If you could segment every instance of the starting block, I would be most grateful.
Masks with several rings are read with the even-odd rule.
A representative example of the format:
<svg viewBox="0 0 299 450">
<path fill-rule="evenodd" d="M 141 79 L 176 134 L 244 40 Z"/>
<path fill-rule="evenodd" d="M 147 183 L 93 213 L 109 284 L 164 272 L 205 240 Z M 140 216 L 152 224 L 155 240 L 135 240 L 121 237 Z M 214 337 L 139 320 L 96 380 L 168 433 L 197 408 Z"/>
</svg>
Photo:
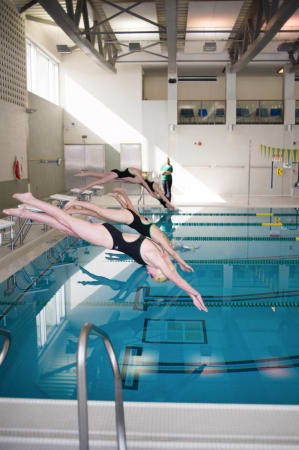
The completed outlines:
<svg viewBox="0 0 299 450">
<path fill-rule="evenodd" d="M 104 186 L 102 185 L 95 185 L 90 188 L 94 191 L 94 192 L 96 196 L 99 191 L 99 194 L 97 195 L 102 195 L 104 191 Z"/>
<path fill-rule="evenodd" d="M 73 196 L 71 196 L 60 194 L 52 194 L 54 195 L 50 195 L 50 199 L 53 200 L 57 200 L 58 202 L 58 206 L 61 208 L 63 208 L 66 203 L 74 199 Z"/>
<path fill-rule="evenodd" d="M 6 240 L 6 239 L 11 243 L 13 239 L 14 235 L 14 231 L 13 228 L 15 224 L 15 222 L 11 220 L 6 220 L 0 219 L 0 246 L 2 246 L 3 241 Z M 7 239 L 5 235 L 9 233 L 9 238 Z"/>
<path fill-rule="evenodd" d="M 93 193 L 94 192 L 90 190 L 86 190 L 82 192 L 81 192 L 79 188 L 74 188 L 69 191 L 79 197 L 77 198 L 80 199 L 80 197 L 87 200 L 88 201 L 90 201 Z"/>
</svg>

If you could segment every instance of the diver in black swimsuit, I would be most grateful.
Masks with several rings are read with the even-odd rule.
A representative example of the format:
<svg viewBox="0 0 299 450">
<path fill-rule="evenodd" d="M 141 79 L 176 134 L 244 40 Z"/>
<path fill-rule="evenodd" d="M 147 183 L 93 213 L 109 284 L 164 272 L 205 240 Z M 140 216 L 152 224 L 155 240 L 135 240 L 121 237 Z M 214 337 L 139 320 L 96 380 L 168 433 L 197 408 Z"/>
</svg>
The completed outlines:
<svg viewBox="0 0 299 450">
<path fill-rule="evenodd" d="M 148 238 L 134 234 L 128 234 L 119 232 L 113 225 L 93 223 L 72 216 L 58 207 L 33 197 L 31 193 L 16 193 L 12 197 L 20 201 L 25 204 L 19 208 L 3 210 L 4 214 L 29 219 L 45 224 L 66 234 L 83 239 L 95 245 L 101 246 L 107 249 L 118 249 L 125 252 L 141 265 L 145 265 L 148 273 L 155 281 L 162 282 L 168 279 L 186 292 L 192 299 L 195 306 L 201 310 L 207 311 L 199 292 L 197 291 L 179 275 L 165 250 Z M 33 212 L 27 209 L 26 205 L 32 206 L 42 212 Z"/>
<path fill-rule="evenodd" d="M 156 198 L 162 205 L 163 207 L 175 210 L 175 208 L 168 200 L 160 188 L 157 183 L 144 179 L 142 175 L 142 171 L 138 169 L 134 168 L 127 168 L 124 170 L 113 169 L 109 172 L 103 173 L 84 171 L 82 171 L 74 175 L 76 176 L 89 177 L 93 177 L 97 178 L 97 181 L 92 182 L 81 188 L 80 187 L 80 191 L 83 191 L 97 184 L 103 184 L 109 182 L 119 181 L 124 182 L 128 182 L 142 185 L 152 197 Z"/>
<path fill-rule="evenodd" d="M 81 214 L 95 217 L 101 220 L 106 221 L 126 224 L 127 225 L 138 232 L 142 235 L 150 238 L 168 252 L 179 264 L 182 270 L 187 271 L 194 271 L 181 257 L 173 248 L 171 243 L 162 231 L 154 224 L 150 222 L 135 209 L 131 201 L 124 190 L 120 188 L 116 188 L 109 195 L 115 198 L 122 207 L 122 209 L 110 209 L 99 206 L 91 202 L 79 201 L 75 199 L 66 204 L 64 208 L 69 214 Z"/>
</svg>

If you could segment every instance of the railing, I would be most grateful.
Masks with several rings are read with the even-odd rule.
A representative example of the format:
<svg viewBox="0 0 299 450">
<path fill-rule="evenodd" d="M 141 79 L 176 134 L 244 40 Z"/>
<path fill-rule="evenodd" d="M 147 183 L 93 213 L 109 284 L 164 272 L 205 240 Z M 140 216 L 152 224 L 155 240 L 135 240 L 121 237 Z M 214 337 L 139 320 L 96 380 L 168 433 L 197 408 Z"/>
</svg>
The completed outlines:
<svg viewBox="0 0 299 450">
<path fill-rule="evenodd" d="M 109 357 L 114 376 L 115 400 L 115 413 L 117 437 L 118 446 L 118 450 L 127 450 L 125 424 L 123 404 L 122 393 L 122 384 L 120 372 L 116 356 L 109 338 L 106 333 L 90 323 L 85 323 L 81 330 L 78 342 L 77 357 L 77 386 L 78 408 L 79 440 L 80 450 L 89 450 L 88 421 L 87 389 L 86 376 L 86 353 L 88 338 L 90 333 L 93 333 L 103 339 L 105 347 Z"/>
<path fill-rule="evenodd" d="M 11 336 L 10 332 L 4 329 L 0 328 L 0 335 L 4 336 L 4 342 L 0 355 L 0 366 L 1 366 L 6 357 L 7 354 L 10 346 L 11 340 Z"/>
<path fill-rule="evenodd" d="M 226 115 L 225 102 L 224 100 L 212 101 L 197 100 L 191 101 L 181 101 L 181 99 L 178 103 L 178 124 L 224 124 L 226 120 L 225 117 Z"/>
<path fill-rule="evenodd" d="M 236 115 L 236 124 L 282 124 L 284 119 L 284 115 L 283 100 L 237 100 Z"/>
</svg>

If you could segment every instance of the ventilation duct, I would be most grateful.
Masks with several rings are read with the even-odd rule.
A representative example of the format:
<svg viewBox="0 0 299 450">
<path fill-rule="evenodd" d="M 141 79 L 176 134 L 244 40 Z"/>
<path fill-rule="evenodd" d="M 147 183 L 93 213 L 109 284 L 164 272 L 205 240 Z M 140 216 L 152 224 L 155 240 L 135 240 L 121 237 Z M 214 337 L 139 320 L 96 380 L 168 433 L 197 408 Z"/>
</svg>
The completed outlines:
<svg viewBox="0 0 299 450">
<path fill-rule="evenodd" d="M 133 42 L 129 43 L 129 50 L 132 51 L 140 51 L 141 49 L 140 43 L 138 42 Z"/>
<path fill-rule="evenodd" d="M 63 54 L 68 54 L 72 53 L 72 52 L 71 48 L 66 45 L 56 45 L 57 52 Z"/>
<path fill-rule="evenodd" d="M 205 52 L 215 52 L 216 50 L 216 42 L 214 41 L 207 41 L 204 43 L 203 50 Z"/>
</svg>

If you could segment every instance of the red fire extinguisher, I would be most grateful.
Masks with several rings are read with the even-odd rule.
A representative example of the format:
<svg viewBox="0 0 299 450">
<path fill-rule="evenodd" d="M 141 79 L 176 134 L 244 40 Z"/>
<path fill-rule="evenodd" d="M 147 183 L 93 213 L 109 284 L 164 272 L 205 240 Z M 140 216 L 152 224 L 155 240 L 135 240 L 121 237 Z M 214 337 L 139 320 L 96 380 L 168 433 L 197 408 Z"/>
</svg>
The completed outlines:
<svg viewBox="0 0 299 450">
<path fill-rule="evenodd" d="M 22 174 L 22 165 L 19 161 L 17 157 L 16 156 L 13 165 L 13 171 L 14 175 L 17 180 L 21 180 Z"/>
</svg>

